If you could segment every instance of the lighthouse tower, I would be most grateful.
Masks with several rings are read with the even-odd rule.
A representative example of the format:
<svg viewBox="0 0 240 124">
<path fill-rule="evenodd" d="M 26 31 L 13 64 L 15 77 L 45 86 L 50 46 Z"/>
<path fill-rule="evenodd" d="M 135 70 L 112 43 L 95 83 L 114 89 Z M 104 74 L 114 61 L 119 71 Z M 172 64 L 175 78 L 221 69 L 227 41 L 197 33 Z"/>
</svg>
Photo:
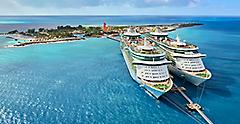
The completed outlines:
<svg viewBox="0 0 240 124">
<path fill-rule="evenodd" d="M 106 22 L 104 22 L 103 25 L 103 31 L 106 32 L 108 31 L 108 28 Z"/>
</svg>

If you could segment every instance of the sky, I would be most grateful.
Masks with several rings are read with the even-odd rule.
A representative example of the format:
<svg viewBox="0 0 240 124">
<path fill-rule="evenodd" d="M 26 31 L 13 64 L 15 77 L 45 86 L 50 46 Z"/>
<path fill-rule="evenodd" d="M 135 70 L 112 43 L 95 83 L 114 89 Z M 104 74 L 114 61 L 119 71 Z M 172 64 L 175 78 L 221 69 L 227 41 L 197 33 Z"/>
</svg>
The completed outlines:
<svg viewBox="0 0 240 124">
<path fill-rule="evenodd" d="M 217 15 L 232 16 L 240 16 L 240 0 L 0 0 L 0 15 L 214 15 L 219 16 Z"/>
</svg>

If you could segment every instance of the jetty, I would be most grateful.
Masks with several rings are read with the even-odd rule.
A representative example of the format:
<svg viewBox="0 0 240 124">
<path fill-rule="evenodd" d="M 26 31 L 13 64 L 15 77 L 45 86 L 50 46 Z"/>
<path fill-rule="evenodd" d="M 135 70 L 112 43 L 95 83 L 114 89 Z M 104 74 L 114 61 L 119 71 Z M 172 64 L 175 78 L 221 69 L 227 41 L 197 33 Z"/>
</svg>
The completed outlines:
<svg viewBox="0 0 240 124">
<path fill-rule="evenodd" d="M 41 44 L 54 43 L 63 42 L 67 42 L 75 40 L 83 40 L 86 38 L 79 38 L 76 37 L 72 38 L 63 38 L 59 39 L 45 40 L 38 40 L 40 41 L 36 40 L 31 41 L 27 42 L 19 43 L 13 45 L 13 47 L 20 47 L 36 44 Z"/>
<path fill-rule="evenodd" d="M 121 42 L 119 38 L 113 37 L 110 35 L 106 36 L 107 38 L 118 42 Z"/>
<path fill-rule="evenodd" d="M 174 84 L 174 89 L 175 87 L 178 91 L 188 103 L 187 105 L 186 105 L 189 110 L 195 111 L 199 113 L 205 121 L 209 124 L 213 124 L 213 122 L 203 113 L 202 108 L 198 103 L 194 103 L 179 87 L 178 89 L 176 84 Z"/>
<path fill-rule="evenodd" d="M 4 33 L 0 33 L 0 36 L 6 36 L 8 34 Z"/>
</svg>

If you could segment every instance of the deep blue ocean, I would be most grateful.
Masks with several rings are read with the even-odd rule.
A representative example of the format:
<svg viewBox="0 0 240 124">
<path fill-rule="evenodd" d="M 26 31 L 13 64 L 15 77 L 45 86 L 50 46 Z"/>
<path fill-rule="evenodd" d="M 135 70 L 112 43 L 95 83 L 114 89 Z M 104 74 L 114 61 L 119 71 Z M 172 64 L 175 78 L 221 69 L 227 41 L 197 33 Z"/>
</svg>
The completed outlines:
<svg viewBox="0 0 240 124">
<path fill-rule="evenodd" d="M 90 38 L 85 40 L 68 43 L 40 45 L 36 45 L 20 48 L 3 48 L 3 46 L 16 42 L 1 36 L 0 39 L 0 123 L 18 123 L 49 124 L 62 123 L 66 124 L 75 123 L 132 123 L 153 124 L 157 123 L 164 124 L 191 124 L 196 122 L 164 99 L 157 100 L 148 95 L 141 87 L 131 79 L 120 51 L 118 42 L 107 39 Z M 26 16 L 6 16 L 0 18 L 0 32 L 6 32 L 13 29 L 24 30 L 28 28 L 53 27 L 59 25 L 101 25 L 105 21 L 110 25 L 129 25 L 152 24 L 166 24 L 190 22 L 198 22 L 205 25 L 195 27 L 180 29 L 171 33 L 170 36 L 175 38 L 178 33 L 180 38 L 193 43 L 200 47 L 200 52 L 208 54 L 204 60 L 205 66 L 211 71 L 213 75 L 212 79 L 206 82 L 202 97 L 201 98 L 202 87 L 196 87 L 181 79 L 174 77 L 174 81 L 180 86 L 187 88 L 186 92 L 195 102 L 199 102 L 204 109 L 204 113 L 215 123 L 220 124 L 240 124 L 240 118 L 239 110 L 240 100 L 240 17 L 216 17 L 150 16 Z"/>
</svg>

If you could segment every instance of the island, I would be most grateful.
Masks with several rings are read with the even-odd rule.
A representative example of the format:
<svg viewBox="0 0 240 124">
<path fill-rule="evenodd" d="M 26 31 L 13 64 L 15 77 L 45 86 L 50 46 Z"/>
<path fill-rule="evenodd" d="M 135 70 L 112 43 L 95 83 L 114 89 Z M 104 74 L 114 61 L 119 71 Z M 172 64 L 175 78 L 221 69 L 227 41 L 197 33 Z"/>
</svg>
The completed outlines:
<svg viewBox="0 0 240 124">
<path fill-rule="evenodd" d="M 132 26 L 119 26 L 115 25 L 111 26 L 107 26 L 105 22 L 102 26 L 84 26 L 80 25 L 76 26 L 72 26 L 68 25 L 64 26 L 57 26 L 56 28 L 52 29 L 38 28 L 40 29 L 29 29 L 25 31 L 20 32 L 17 30 L 10 31 L 6 33 L 1 33 L 1 35 L 5 35 L 8 38 L 14 39 L 17 43 L 6 47 L 21 47 L 36 44 L 43 44 L 52 43 L 65 42 L 83 40 L 87 38 L 95 37 L 99 38 L 106 37 L 113 37 L 118 36 L 127 30 L 127 29 Z M 160 27 L 162 32 L 168 32 L 173 31 L 180 28 L 191 27 L 201 25 L 203 24 L 195 23 L 180 23 L 178 24 L 158 25 L 136 25 L 134 26 L 139 33 L 144 34 L 152 31 L 154 27 Z"/>
</svg>

